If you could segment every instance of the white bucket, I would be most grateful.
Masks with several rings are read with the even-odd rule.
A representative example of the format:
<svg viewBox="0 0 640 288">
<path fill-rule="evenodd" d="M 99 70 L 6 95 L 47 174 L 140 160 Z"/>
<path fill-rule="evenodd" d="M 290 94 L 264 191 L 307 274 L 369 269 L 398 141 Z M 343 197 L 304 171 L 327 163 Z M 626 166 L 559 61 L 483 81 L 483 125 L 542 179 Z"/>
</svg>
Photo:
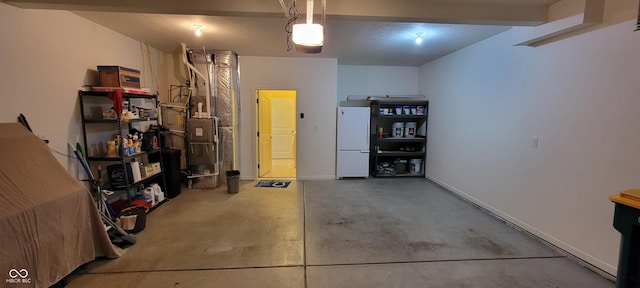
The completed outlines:
<svg viewBox="0 0 640 288">
<path fill-rule="evenodd" d="M 405 124 L 404 122 L 394 122 L 392 126 L 392 138 L 400 138 L 404 136 Z"/>
<path fill-rule="evenodd" d="M 410 174 L 422 174 L 422 159 L 411 159 L 410 162 Z"/>
<path fill-rule="evenodd" d="M 405 125 L 405 132 L 404 137 L 409 138 L 415 138 L 416 134 L 417 123 L 415 122 L 407 122 Z"/>
</svg>

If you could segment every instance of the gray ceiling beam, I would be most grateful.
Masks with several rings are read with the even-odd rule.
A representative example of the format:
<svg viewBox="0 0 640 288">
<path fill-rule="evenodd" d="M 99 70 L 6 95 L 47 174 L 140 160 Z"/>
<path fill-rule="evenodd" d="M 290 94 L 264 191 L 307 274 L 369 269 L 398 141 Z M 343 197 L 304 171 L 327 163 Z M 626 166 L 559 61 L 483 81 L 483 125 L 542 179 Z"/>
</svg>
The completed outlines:
<svg viewBox="0 0 640 288">
<path fill-rule="evenodd" d="M 414 22 L 460 24 L 505 25 L 514 26 L 535 26 L 546 22 L 548 5 L 525 5 L 501 4 L 494 1 L 438 1 L 416 0 L 341 0 L 333 1 L 329 0 L 327 4 L 327 19 L 341 19 L 398 22 Z M 3 2 L 17 7 L 29 9 L 44 9 L 90 11 L 148 13 L 198 15 L 225 16 L 267 17 L 284 17 L 281 6 L 277 0 L 186 0 L 176 1 L 166 0 L 162 1 L 154 0 L 3 0 Z M 297 0 L 298 9 L 303 15 L 306 10 L 306 0 Z M 319 1 L 316 1 L 316 13 L 320 12 Z"/>
</svg>

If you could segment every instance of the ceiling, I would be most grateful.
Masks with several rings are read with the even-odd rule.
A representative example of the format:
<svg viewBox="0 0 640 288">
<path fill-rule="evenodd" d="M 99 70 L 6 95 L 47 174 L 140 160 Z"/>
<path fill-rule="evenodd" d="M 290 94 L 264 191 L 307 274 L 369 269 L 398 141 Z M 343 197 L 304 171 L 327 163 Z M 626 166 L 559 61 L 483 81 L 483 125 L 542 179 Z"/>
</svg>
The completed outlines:
<svg viewBox="0 0 640 288">
<path fill-rule="evenodd" d="M 535 26 L 546 22 L 548 6 L 560 0 L 327 0 L 326 38 L 321 54 L 306 54 L 287 49 L 286 17 L 278 0 L 98 0 L 4 0 L 8 4 L 24 8 L 69 10 L 78 15 L 98 24 L 167 52 L 178 51 L 181 42 L 194 49 L 203 47 L 216 50 L 232 50 L 242 56 L 307 57 L 338 58 L 338 64 L 408 66 L 417 66 L 502 32 L 514 26 Z M 298 23 L 305 20 L 306 0 L 297 0 L 296 6 L 301 14 Z M 320 23 L 320 0 L 316 0 L 314 7 L 314 22 Z M 195 36 L 193 24 L 202 25 L 202 37 Z M 422 32 L 424 40 L 419 46 L 414 42 L 417 32 Z M 289 7 L 293 0 L 283 0 Z"/>
</svg>

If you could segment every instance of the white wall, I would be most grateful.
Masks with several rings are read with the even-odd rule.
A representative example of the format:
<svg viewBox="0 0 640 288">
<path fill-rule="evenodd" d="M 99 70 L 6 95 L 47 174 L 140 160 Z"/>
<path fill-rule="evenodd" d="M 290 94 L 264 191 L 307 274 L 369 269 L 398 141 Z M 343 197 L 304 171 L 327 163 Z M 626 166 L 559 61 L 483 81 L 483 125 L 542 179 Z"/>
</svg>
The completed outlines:
<svg viewBox="0 0 640 288">
<path fill-rule="evenodd" d="M 417 89 L 418 85 L 418 67 L 398 66 L 371 66 L 349 65 L 338 65 L 338 98 L 336 102 L 345 101 L 348 95 L 373 96 L 396 95 L 415 95 L 419 94 Z"/>
<path fill-rule="evenodd" d="M 428 177 L 615 276 L 620 236 L 612 226 L 614 207 L 607 197 L 624 189 L 640 186 L 640 82 L 637 77 L 640 66 L 640 32 L 634 32 L 633 20 L 619 24 L 602 26 L 597 29 L 537 47 L 513 47 L 511 41 L 514 31 L 508 31 L 464 49 L 426 64 L 420 68 L 420 89 L 430 100 L 428 157 L 426 170 Z M 535 149 L 531 144 L 533 137 L 539 137 L 539 146 Z M 617 13 L 608 7 L 606 19 Z"/>
<path fill-rule="evenodd" d="M 97 75 L 95 71 L 97 65 L 119 65 L 142 70 L 143 63 L 140 43 L 66 11 L 38 10 L 21 9 L 0 3 L 0 38 L 3 42 L 0 46 L 0 98 L 2 102 L 0 106 L 0 122 L 16 122 L 16 117 L 21 113 L 25 114 L 34 132 L 50 140 L 49 147 L 68 154 L 67 143 L 81 142 L 82 133 L 80 122 L 77 92 L 85 84 L 95 84 Z M 63 165 L 74 172 L 76 160 L 54 154 Z M 162 69 L 157 63 L 155 69 Z"/>
<path fill-rule="evenodd" d="M 297 91 L 297 108 L 298 114 L 297 127 L 297 171 L 298 179 L 335 179 L 336 123 L 337 59 L 325 59 L 239 56 L 240 72 L 241 103 L 240 166 L 241 179 L 254 179 L 256 175 L 256 98 L 255 94 L 257 89 L 280 89 Z M 300 119 L 299 114 L 304 112 L 304 119 Z"/>
</svg>

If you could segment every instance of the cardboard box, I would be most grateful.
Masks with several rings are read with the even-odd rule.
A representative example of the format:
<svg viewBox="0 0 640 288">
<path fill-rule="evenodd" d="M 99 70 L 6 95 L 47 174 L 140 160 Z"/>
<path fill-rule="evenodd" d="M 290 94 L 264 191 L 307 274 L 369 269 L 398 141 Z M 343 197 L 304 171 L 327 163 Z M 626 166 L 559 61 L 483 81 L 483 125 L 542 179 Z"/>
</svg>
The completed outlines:
<svg viewBox="0 0 640 288">
<path fill-rule="evenodd" d="M 139 168 L 141 175 L 142 179 L 144 179 L 152 175 L 147 175 L 146 168 L 143 166 L 139 167 Z"/>
<path fill-rule="evenodd" d="M 144 166 L 146 170 L 147 177 L 148 177 L 155 174 L 154 171 L 153 165 L 152 164 L 148 164 Z"/>
<path fill-rule="evenodd" d="M 118 66 L 97 66 L 99 74 L 99 86 L 104 87 L 118 87 L 141 88 L 140 83 L 140 71 L 134 69 Z"/>
<path fill-rule="evenodd" d="M 155 163 L 151 163 L 151 164 L 153 168 L 153 173 L 156 174 L 161 172 L 161 167 L 160 163 L 156 162 Z"/>
</svg>

